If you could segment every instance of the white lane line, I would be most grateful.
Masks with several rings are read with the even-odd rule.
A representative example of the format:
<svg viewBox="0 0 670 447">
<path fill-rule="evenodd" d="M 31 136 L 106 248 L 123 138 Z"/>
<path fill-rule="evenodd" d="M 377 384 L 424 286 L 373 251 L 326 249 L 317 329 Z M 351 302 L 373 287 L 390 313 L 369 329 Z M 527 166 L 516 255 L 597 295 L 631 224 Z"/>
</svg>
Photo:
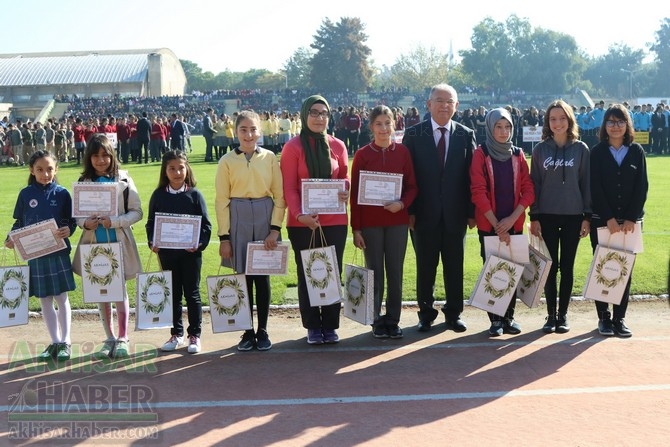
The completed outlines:
<svg viewBox="0 0 670 447">
<path fill-rule="evenodd" d="M 209 401 L 173 401 L 149 403 L 144 403 L 140 405 L 110 405 L 103 408 L 98 404 L 95 408 L 96 411 L 115 410 L 139 410 L 182 409 L 279 406 L 291 406 L 376 403 L 426 401 L 461 400 L 478 399 L 493 399 L 513 397 L 525 397 L 571 395 L 650 392 L 661 391 L 670 391 L 670 384 L 657 384 L 655 385 L 638 385 L 603 387 L 521 390 L 462 393 L 364 396 L 348 396 L 319 398 L 287 399 L 235 400 Z M 33 412 L 48 411 L 52 412 L 73 411 L 88 411 L 86 404 L 70 404 L 66 405 L 37 406 L 29 408 Z M 11 410 L 12 406 L 0 406 L 0 412 L 7 412 Z"/>
</svg>

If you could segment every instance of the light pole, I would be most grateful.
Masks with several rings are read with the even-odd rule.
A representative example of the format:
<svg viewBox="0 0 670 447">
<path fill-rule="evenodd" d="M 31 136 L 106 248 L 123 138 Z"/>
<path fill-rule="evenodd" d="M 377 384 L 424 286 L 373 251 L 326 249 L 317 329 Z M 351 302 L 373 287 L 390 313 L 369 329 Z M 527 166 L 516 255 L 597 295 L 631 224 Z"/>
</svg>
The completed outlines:
<svg viewBox="0 0 670 447">
<path fill-rule="evenodd" d="M 285 82 L 285 89 L 288 89 L 288 79 L 286 74 L 280 74 L 283 78 L 284 76 Z"/>
<path fill-rule="evenodd" d="M 633 100 L 633 74 L 641 70 L 637 69 L 639 70 L 629 70 L 621 68 L 620 71 L 627 73 L 628 73 L 629 77 L 629 99 L 632 104 Z"/>
</svg>

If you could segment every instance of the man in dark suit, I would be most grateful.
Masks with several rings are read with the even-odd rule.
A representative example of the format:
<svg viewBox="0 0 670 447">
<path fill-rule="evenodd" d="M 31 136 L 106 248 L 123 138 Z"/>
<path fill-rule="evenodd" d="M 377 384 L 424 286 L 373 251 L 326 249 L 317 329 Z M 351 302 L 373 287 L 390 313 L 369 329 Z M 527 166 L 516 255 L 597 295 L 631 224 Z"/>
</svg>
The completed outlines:
<svg viewBox="0 0 670 447">
<path fill-rule="evenodd" d="M 186 127 L 184 123 L 179 119 L 176 113 L 171 114 L 170 137 L 170 148 L 174 150 L 179 150 L 184 151 L 185 145 L 185 141 Z"/>
<path fill-rule="evenodd" d="M 214 113 L 212 108 L 207 108 L 206 112 L 203 118 L 203 137 L 205 138 L 206 146 L 205 161 L 209 162 L 213 161 L 213 143 L 214 135 L 216 131 L 213 126 L 212 117 L 213 113 Z"/>
<path fill-rule="evenodd" d="M 136 127 L 137 131 L 136 134 L 138 149 L 138 163 L 141 164 L 142 162 L 142 153 L 144 153 L 144 163 L 147 165 L 149 156 L 149 144 L 151 135 L 151 131 L 152 125 L 148 118 L 147 111 L 142 112 L 142 117 L 138 121 Z"/>
<path fill-rule="evenodd" d="M 446 302 L 442 310 L 445 316 L 447 328 L 462 333 L 468 328 L 460 317 L 463 310 L 463 270 L 465 235 L 468 227 L 475 228 L 474 207 L 471 202 L 469 169 L 476 144 L 474 131 L 452 120 L 458 106 L 457 92 L 449 84 L 438 84 L 432 88 L 427 102 L 430 118 L 405 130 L 403 144 L 408 147 L 412 157 L 419 191 L 414 203 L 409 207 L 411 235 L 417 261 L 417 294 L 419 323 L 418 331 L 429 331 L 439 312 L 432 307 L 435 300 L 433 293 L 438 263 L 442 260 Z"/>
</svg>

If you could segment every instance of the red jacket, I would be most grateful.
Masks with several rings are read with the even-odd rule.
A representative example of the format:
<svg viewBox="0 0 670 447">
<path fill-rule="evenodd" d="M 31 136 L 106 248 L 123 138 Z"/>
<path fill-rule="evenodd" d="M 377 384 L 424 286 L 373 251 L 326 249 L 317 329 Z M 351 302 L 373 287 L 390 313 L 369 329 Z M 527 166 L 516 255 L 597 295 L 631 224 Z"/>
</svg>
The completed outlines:
<svg viewBox="0 0 670 447">
<path fill-rule="evenodd" d="M 478 229 L 487 232 L 493 231 L 493 227 L 484 214 L 490 210 L 495 213 L 496 209 L 495 198 L 495 182 L 490 155 L 479 145 L 473 154 L 473 158 L 470 168 L 470 182 L 472 201 L 475 206 L 475 218 Z M 534 202 L 535 198 L 534 186 L 530 175 L 527 161 L 523 152 L 519 148 L 513 147 L 514 153 L 512 157 L 515 196 L 514 201 L 514 210 L 520 204 L 526 209 Z M 514 232 L 522 233 L 526 215 L 524 211 L 514 224 Z"/>
</svg>

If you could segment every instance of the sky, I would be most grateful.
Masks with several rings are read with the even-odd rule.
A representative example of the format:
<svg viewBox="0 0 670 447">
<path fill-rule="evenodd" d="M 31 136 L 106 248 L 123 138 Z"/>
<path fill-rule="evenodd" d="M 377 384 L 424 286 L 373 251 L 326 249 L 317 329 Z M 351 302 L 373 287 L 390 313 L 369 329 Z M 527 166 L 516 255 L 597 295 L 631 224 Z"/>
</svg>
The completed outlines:
<svg viewBox="0 0 670 447">
<path fill-rule="evenodd" d="M 117 0 L 100 4 L 74 0 L 32 0 L 28 6 L 20 2 L 3 2 L 2 8 L 4 45 L 0 53 L 19 53 L 169 48 L 180 59 L 188 60 L 215 74 L 228 70 L 236 72 L 257 68 L 278 72 L 298 48 L 308 46 L 325 18 L 337 23 L 341 17 L 359 17 L 364 25 L 372 58 L 377 67 L 394 65 L 400 55 L 407 55 L 420 46 L 448 54 L 451 46 L 458 59 L 458 51 L 469 49 L 473 28 L 487 17 L 502 23 L 512 14 L 527 20 L 533 28 L 542 28 L 572 35 L 581 49 L 591 56 L 605 55 L 612 44 L 623 43 L 634 49 L 647 49 L 661 25 L 662 17 L 670 17 L 670 8 L 665 0 L 646 0 L 644 8 L 635 7 L 634 3 L 602 2 L 591 0 L 564 0 L 559 2 L 482 0 L 466 1 L 433 0 L 392 2 L 339 0 L 333 1 L 303 0 Z"/>
</svg>

